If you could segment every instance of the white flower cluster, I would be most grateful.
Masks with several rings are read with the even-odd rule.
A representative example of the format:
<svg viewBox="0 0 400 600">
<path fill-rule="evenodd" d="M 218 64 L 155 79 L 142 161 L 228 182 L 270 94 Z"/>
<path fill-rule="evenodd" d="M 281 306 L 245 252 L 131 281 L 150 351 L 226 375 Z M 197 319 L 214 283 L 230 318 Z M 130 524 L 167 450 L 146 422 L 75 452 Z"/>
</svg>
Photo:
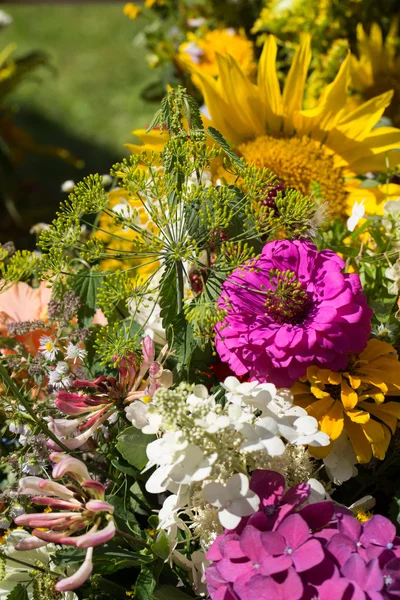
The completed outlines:
<svg viewBox="0 0 400 600">
<path fill-rule="evenodd" d="M 70 371 L 70 365 L 65 361 L 70 360 L 75 365 L 77 361 L 84 361 L 87 355 L 87 351 L 82 348 L 77 344 L 69 342 L 66 348 L 60 349 L 57 345 L 57 341 L 47 334 L 40 337 L 39 353 L 48 361 L 56 362 L 54 369 L 50 369 L 48 373 L 49 383 L 54 389 L 67 389 L 72 386 L 73 376 Z M 65 360 L 56 360 L 58 356 L 59 358 L 61 351 L 64 355 Z"/>
<path fill-rule="evenodd" d="M 168 497 L 160 513 L 161 526 L 167 530 L 170 542 L 174 542 L 178 529 L 186 529 L 188 520 L 183 521 L 179 515 L 184 513 L 195 522 L 195 514 L 206 506 L 213 505 L 214 516 L 218 510 L 219 522 L 228 529 L 236 527 L 242 517 L 251 514 L 258 509 L 259 499 L 249 488 L 249 480 L 246 473 L 256 468 L 265 468 L 265 462 L 285 454 L 289 447 L 306 445 L 319 447 L 329 445 L 329 436 L 319 430 L 317 421 L 308 415 L 304 409 L 293 405 L 293 396 L 289 390 L 276 390 L 274 385 L 255 382 L 241 383 L 234 377 L 227 377 L 219 394 L 210 396 L 205 386 L 197 385 L 193 388 L 183 383 L 174 390 L 160 389 L 156 394 L 151 404 L 135 401 L 125 409 L 129 421 L 145 433 L 152 434 L 162 431 L 162 436 L 147 445 L 148 463 L 145 470 L 157 467 L 146 483 L 146 490 L 155 494 L 169 491 L 174 495 Z"/>
</svg>

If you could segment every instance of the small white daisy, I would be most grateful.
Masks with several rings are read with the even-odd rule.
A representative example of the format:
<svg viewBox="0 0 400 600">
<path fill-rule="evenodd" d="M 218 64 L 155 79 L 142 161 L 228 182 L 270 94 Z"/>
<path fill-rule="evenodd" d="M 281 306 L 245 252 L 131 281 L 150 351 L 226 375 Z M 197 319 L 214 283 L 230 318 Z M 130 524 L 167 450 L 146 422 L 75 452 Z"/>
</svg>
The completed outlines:
<svg viewBox="0 0 400 600">
<path fill-rule="evenodd" d="M 45 335 L 40 337 L 39 341 L 40 343 L 39 350 L 44 356 L 47 360 L 52 361 L 56 358 L 58 351 L 55 345 L 55 343 L 50 336 Z"/>
<path fill-rule="evenodd" d="M 67 347 L 66 352 L 66 358 L 74 361 L 74 365 L 78 359 L 82 361 L 83 360 L 84 360 L 87 354 L 87 351 L 81 348 L 77 345 L 75 345 L 71 342 L 70 342 Z"/>
<path fill-rule="evenodd" d="M 58 389 L 63 388 L 67 388 L 71 387 L 73 379 L 72 375 L 68 373 L 69 371 L 69 365 L 63 361 L 59 361 L 56 366 L 54 370 L 49 373 L 49 383 L 53 388 Z"/>
</svg>

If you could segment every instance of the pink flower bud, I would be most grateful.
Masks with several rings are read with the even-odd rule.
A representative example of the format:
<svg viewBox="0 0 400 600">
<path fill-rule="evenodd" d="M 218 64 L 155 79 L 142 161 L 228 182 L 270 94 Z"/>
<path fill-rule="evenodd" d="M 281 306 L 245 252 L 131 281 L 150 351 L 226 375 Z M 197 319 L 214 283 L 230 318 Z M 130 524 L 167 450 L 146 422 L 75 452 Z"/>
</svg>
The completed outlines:
<svg viewBox="0 0 400 600">
<path fill-rule="evenodd" d="M 89 548 L 86 554 L 85 560 L 77 571 L 71 576 L 67 578 L 61 580 L 56 584 L 55 589 L 59 592 L 71 591 L 77 589 L 83 585 L 90 575 L 93 569 L 92 554 L 93 556 L 93 548 Z"/>
<path fill-rule="evenodd" d="M 142 340 L 142 344 L 143 358 L 144 362 L 148 364 L 154 362 L 155 356 L 155 350 L 154 341 L 148 336 L 147 336 Z"/>
<path fill-rule="evenodd" d="M 54 467 L 52 475 L 56 479 L 61 478 L 67 473 L 73 477 L 79 482 L 84 481 L 90 479 L 90 475 L 84 463 L 81 461 L 69 456 L 64 458 Z"/>
</svg>

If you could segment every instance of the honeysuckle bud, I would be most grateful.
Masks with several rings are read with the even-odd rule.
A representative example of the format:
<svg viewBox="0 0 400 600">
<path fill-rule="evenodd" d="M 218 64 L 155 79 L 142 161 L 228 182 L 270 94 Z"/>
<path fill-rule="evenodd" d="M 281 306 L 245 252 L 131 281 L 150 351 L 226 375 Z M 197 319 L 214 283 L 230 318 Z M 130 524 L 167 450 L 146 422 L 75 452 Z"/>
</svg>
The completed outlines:
<svg viewBox="0 0 400 600">
<path fill-rule="evenodd" d="M 77 572 L 70 577 L 57 583 L 56 587 L 57 591 L 66 591 L 75 589 L 83 584 L 92 571 L 92 548 L 107 542 L 114 537 L 116 530 L 113 516 L 114 507 L 105 500 L 105 488 L 101 483 L 91 479 L 86 465 L 81 461 L 68 455 L 56 452 L 50 455 L 51 460 L 56 463 L 52 474 L 54 478 L 60 479 L 67 475 L 76 481 L 73 485 L 67 481 L 64 485 L 54 481 L 31 476 L 20 480 L 19 494 L 30 494 L 32 504 L 51 508 L 54 512 L 31 513 L 19 515 L 14 519 L 17 525 L 33 528 L 32 535 L 16 546 L 16 550 L 26 550 L 38 548 L 52 543 L 88 549 L 85 560 Z"/>
</svg>

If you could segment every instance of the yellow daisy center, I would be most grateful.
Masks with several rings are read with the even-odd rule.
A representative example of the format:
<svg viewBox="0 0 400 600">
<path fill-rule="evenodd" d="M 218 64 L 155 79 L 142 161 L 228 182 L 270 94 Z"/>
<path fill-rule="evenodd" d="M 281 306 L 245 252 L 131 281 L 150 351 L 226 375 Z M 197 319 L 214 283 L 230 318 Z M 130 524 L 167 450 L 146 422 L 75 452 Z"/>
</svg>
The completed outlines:
<svg viewBox="0 0 400 600">
<path fill-rule="evenodd" d="M 45 347 L 46 351 L 50 351 L 52 350 L 54 346 L 52 342 L 47 342 L 45 345 Z"/>
<path fill-rule="evenodd" d="M 322 145 L 305 136 L 301 137 L 279 138 L 266 135 L 240 145 L 237 150 L 248 163 L 253 163 L 260 168 L 268 168 L 288 187 L 296 189 L 306 196 L 313 192 L 313 184 L 318 184 L 323 198 L 337 215 L 342 212 L 346 204 L 347 193 L 345 189 L 342 169 L 334 167 L 334 159 Z"/>
</svg>

